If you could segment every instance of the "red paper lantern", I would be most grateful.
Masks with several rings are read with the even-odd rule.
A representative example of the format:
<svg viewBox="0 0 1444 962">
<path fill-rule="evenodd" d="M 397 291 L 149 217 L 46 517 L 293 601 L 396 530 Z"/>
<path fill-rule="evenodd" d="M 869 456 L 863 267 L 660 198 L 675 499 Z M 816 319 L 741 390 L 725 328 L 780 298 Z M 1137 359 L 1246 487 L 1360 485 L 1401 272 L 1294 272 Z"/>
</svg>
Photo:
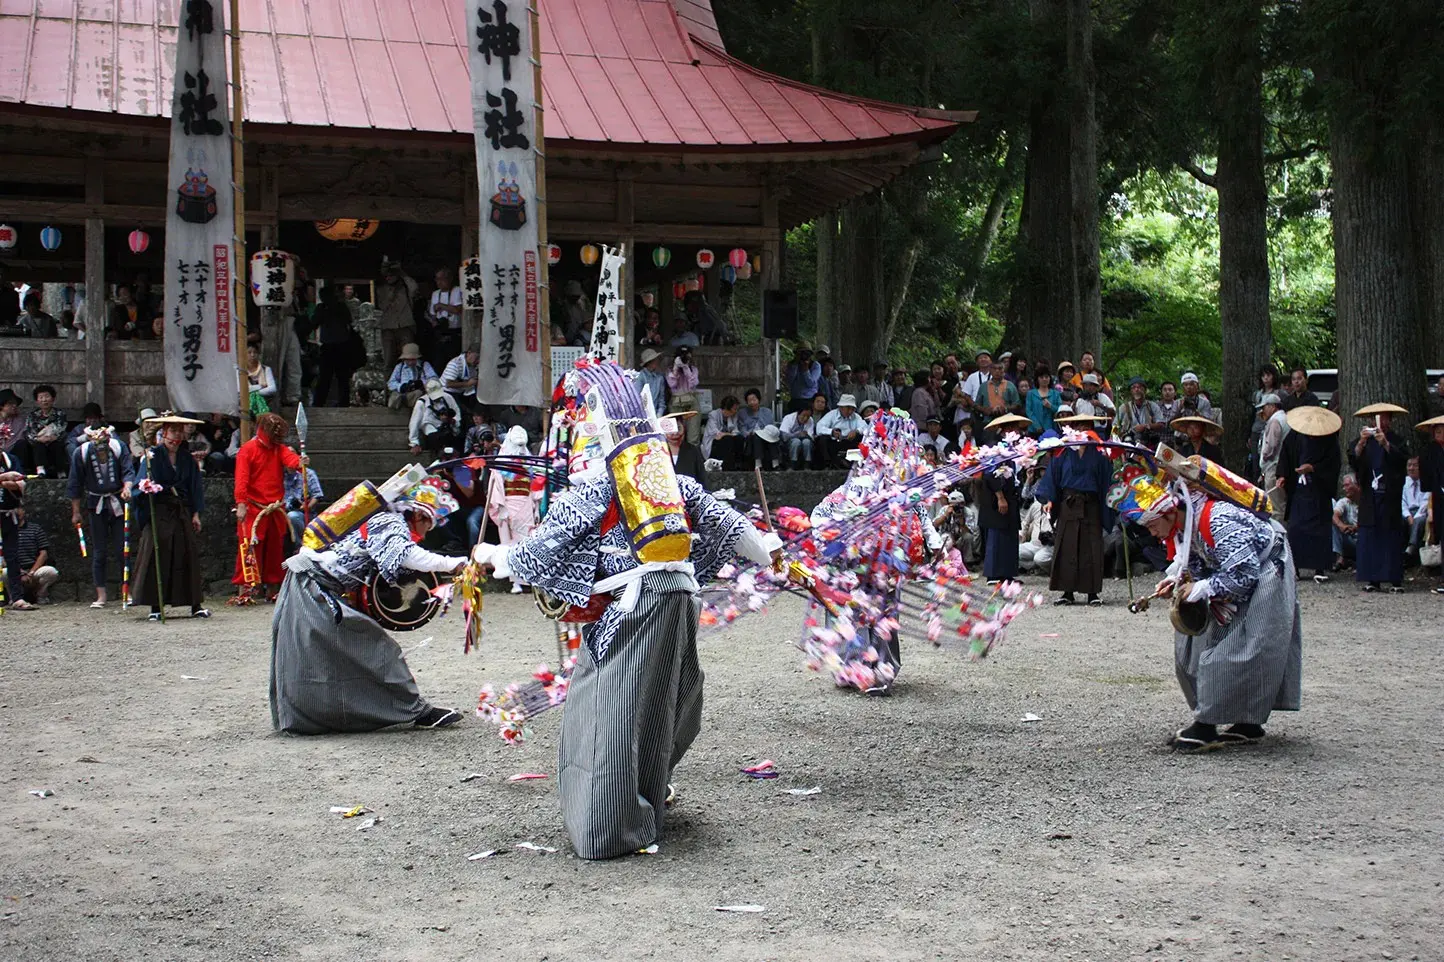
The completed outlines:
<svg viewBox="0 0 1444 962">
<path fill-rule="evenodd" d="M 547 248 L 547 261 L 549 266 L 554 266 L 559 263 L 562 257 L 562 251 L 559 245 L 555 244 L 549 244 Z"/>
<path fill-rule="evenodd" d="M 148 249 L 150 242 L 150 236 L 145 231 L 137 229 L 129 234 L 128 239 L 129 248 L 133 254 L 138 255 L 143 253 Z"/>
<path fill-rule="evenodd" d="M 673 291 L 674 299 L 681 300 L 684 298 L 687 291 L 685 284 L 681 281 L 676 281 L 673 286 Z"/>
<path fill-rule="evenodd" d="M 706 270 L 710 269 L 715 262 L 715 256 L 712 250 L 703 248 L 697 252 L 696 259 L 696 263 L 699 269 Z"/>
<path fill-rule="evenodd" d="M 18 231 L 10 225 L 0 224 L 0 249 L 6 250 L 14 248 L 18 242 Z"/>
<path fill-rule="evenodd" d="M 737 248 L 730 251 L 728 257 L 730 266 L 735 269 L 740 269 L 748 260 L 748 256 L 745 249 Z"/>
</svg>

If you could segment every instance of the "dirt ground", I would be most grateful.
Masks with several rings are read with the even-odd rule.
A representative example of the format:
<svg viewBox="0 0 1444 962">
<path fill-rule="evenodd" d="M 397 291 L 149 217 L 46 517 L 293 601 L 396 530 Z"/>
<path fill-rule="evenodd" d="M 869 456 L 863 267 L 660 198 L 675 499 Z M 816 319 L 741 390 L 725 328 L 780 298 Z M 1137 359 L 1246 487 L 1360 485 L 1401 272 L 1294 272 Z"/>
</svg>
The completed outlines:
<svg viewBox="0 0 1444 962">
<path fill-rule="evenodd" d="M 560 716 L 540 718 L 533 742 L 512 749 L 474 716 L 453 730 L 301 739 L 272 734 L 266 705 L 270 611 L 220 609 L 211 621 L 146 625 L 137 614 L 70 605 L 0 617 L 0 813 L 7 832 L 0 856 L 0 958 L 22 960 L 708 959 L 1345 960 L 1444 958 L 1444 773 L 1439 704 L 1444 668 L 1438 595 L 1361 596 L 1351 583 L 1304 586 L 1305 709 L 1274 716 L 1267 744 L 1197 758 L 1172 755 L 1162 741 L 1188 718 L 1174 680 L 1166 614 L 1128 615 L 1121 583 L 1109 583 L 1106 608 L 1033 611 L 986 663 L 912 646 L 896 696 L 873 700 L 840 692 L 804 669 L 793 646 L 802 607 L 793 599 L 702 641 L 708 681 L 704 731 L 679 771 L 681 796 L 658 854 L 590 864 L 570 856 L 552 780 L 508 783 L 514 772 L 554 772 Z M 432 641 L 409 656 L 422 688 L 436 702 L 470 708 L 483 681 L 513 681 L 556 652 L 550 627 L 523 598 L 490 596 L 484 652 L 464 657 L 455 616 L 431 624 Z M 361 803 L 384 817 L 367 831 L 327 810 Z M 737 769 L 770 757 L 783 777 L 753 783 Z M 723 914 L 715 906 L 763 905 L 761 914 Z M 523 840 L 559 849 L 554 855 L 515 849 Z"/>
</svg>

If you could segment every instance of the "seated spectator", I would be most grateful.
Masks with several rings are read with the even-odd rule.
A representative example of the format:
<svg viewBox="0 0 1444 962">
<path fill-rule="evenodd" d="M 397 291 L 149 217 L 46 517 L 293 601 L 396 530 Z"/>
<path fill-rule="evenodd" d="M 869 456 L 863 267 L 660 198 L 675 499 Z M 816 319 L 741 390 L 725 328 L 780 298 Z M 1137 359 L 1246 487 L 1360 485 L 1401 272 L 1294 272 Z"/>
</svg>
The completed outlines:
<svg viewBox="0 0 1444 962">
<path fill-rule="evenodd" d="M 792 470 L 800 470 L 814 465 L 814 442 L 816 433 L 817 419 L 810 404 L 797 411 L 785 415 L 780 425 L 780 439 L 787 452 L 787 461 L 786 466 Z"/>
<path fill-rule="evenodd" d="M 24 436 L 15 446 L 14 452 L 34 474 L 44 477 L 57 478 L 68 473 L 69 460 L 66 450 L 68 422 L 64 411 L 54 407 L 56 391 L 50 384 L 37 385 L 31 394 L 37 405 L 26 416 Z"/>
<path fill-rule="evenodd" d="M 919 437 L 919 443 L 922 448 L 933 451 L 940 460 L 944 459 L 951 443 L 947 437 L 942 434 L 942 421 L 940 416 L 935 415 L 928 418 L 925 425 L 925 433 Z"/>
<path fill-rule="evenodd" d="M 1332 543 L 1333 550 L 1337 558 L 1333 570 L 1340 571 L 1351 566 L 1356 554 L 1359 525 L 1359 503 L 1361 491 L 1355 474 L 1349 473 L 1341 478 L 1344 496 L 1334 501 Z"/>
<path fill-rule="evenodd" d="M 103 415 L 101 406 L 94 402 L 89 402 L 84 405 L 82 410 L 83 422 L 70 430 L 66 438 L 66 445 L 67 459 L 72 458 L 74 453 L 86 440 L 86 432 L 100 426 L 103 422 Z"/>
<path fill-rule="evenodd" d="M 674 418 L 674 429 L 666 435 L 672 455 L 675 470 L 678 475 L 684 474 L 696 480 L 704 489 L 708 489 L 704 455 L 699 448 L 686 440 L 686 434 L 683 422 L 688 419 L 694 419 L 696 414 L 689 414 Z"/>
<path fill-rule="evenodd" d="M 639 393 L 644 387 L 648 389 L 656 411 L 661 412 L 667 411 L 667 378 L 660 369 L 663 355 L 656 348 L 648 347 L 641 352 L 638 369 L 632 374 Z"/>
<path fill-rule="evenodd" d="M 187 440 L 187 448 L 196 465 L 197 469 L 204 475 L 209 455 L 212 449 L 208 440 L 203 436 L 197 436 Z"/>
<path fill-rule="evenodd" d="M 403 346 L 400 358 L 389 378 L 387 406 L 394 410 L 414 406 L 425 392 L 428 381 L 437 380 L 437 376 L 431 365 L 422 359 L 420 347 L 415 343 L 408 343 Z"/>
<path fill-rule="evenodd" d="M 1417 558 L 1420 546 L 1422 545 L 1429 514 L 1429 492 L 1422 487 L 1420 477 L 1420 462 L 1418 456 L 1409 458 L 1407 465 L 1407 476 L 1404 483 L 1401 505 L 1402 514 L 1407 534 L 1406 551 L 1412 558 Z"/>
<path fill-rule="evenodd" d="M 490 482 L 490 471 L 484 466 L 476 470 L 462 463 L 444 470 L 452 485 L 452 493 L 458 502 L 460 508 L 449 517 L 444 526 L 449 541 L 463 545 L 465 551 L 483 541 L 483 530 L 489 523 L 487 516 L 488 493 Z M 479 448 L 469 454 L 496 454 L 500 447 L 494 432 L 488 424 L 486 428 L 487 440 L 480 441 L 481 433 L 477 433 Z M 492 544 L 500 540 L 495 525 L 491 524 L 485 540 Z"/>
<path fill-rule="evenodd" d="M 742 435 L 746 440 L 746 454 L 754 464 L 760 462 L 764 470 L 775 470 L 780 466 L 781 454 L 780 433 L 776 428 L 773 409 L 761 406 L 761 392 L 753 387 L 745 392 L 744 405 L 739 414 Z"/>
<path fill-rule="evenodd" d="M 495 452 L 498 446 L 497 435 L 494 426 L 487 422 L 483 412 L 478 411 L 471 414 L 472 425 L 468 428 L 463 444 L 462 450 L 469 456 L 489 454 Z"/>
<path fill-rule="evenodd" d="M 1024 511 L 1020 533 L 1019 562 L 1022 570 L 1042 573 L 1050 571 L 1053 554 L 1053 529 L 1051 517 L 1041 504 L 1034 499 Z"/>
<path fill-rule="evenodd" d="M 534 452 L 538 450 L 542 440 L 542 422 L 540 409 L 523 405 L 513 405 L 498 411 L 495 416 L 498 441 L 513 427 L 520 426 L 526 429 L 528 436 L 528 446 Z"/>
<path fill-rule="evenodd" d="M 283 496 L 294 547 L 299 548 L 304 528 L 309 518 L 314 517 L 317 505 L 325 496 L 318 476 L 312 468 L 305 467 L 305 484 L 303 485 L 301 471 L 285 469 Z"/>
<path fill-rule="evenodd" d="M 146 314 L 143 307 L 135 299 L 132 287 L 128 284 L 122 283 L 117 286 L 115 301 L 111 304 L 107 332 L 109 336 L 122 340 L 151 338 L 151 323 L 152 317 Z"/>
<path fill-rule="evenodd" d="M 844 395 L 839 398 L 838 407 L 822 417 L 817 426 L 816 443 L 819 448 L 819 458 L 824 465 L 835 468 L 846 468 L 846 453 L 857 448 L 866 427 L 865 423 L 856 410 L 857 401 L 853 395 Z"/>
<path fill-rule="evenodd" d="M 27 610 L 37 604 L 50 605 L 49 588 L 60 578 L 57 569 L 50 565 L 51 555 L 49 538 L 45 531 L 36 523 L 28 521 L 23 508 L 17 508 L 14 515 L 16 526 L 14 557 L 7 557 L 7 563 L 18 566 L 23 599 L 14 601 L 10 607 L 16 610 Z"/>
<path fill-rule="evenodd" d="M 692 330 L 688 316 L 684 312 L 674 318 L 674 324 L 673 335 L 667 344 L 674 348 L 684 347 L 693 348 L 700 346 L 700 339 L 697 333 Z"/>
<path fill-rule="evenodd" d="M 414 456 L 419 456 L 425 450 L 438 457 L 445 448 L 459 448 L 463 437 L 461 429 L 462 417 L 460 409 L 456 402 L 444 389 L 439 379 L 433 378 L 425 382 L 425 394 L 415 401 L 409 427 L 410 452 Z"/>
<path fill-rule="evenodd" d="M 24 437 L 26 418 L 18 412 L 22 399 L 11 388 L 0 389 L 0 451 L 11 454 Z"/>
<path fill-rule="evenodd" d="M 223 418 L 222 426 L 214 432 L 210 452 L 206 460 L 207 473 L 212 476 L 233 476 L 241 442 L 241 434 L 238 423 L 230 417 Z"/>
<path fill-rule="evenodd" d="M 24 312 L 18 317 L 18 324 L 31 338 L 59 338 L 59 326 L 55 318 L 41 309 L 41 293 L 37 290 L 31 290 L 25 297 Z"/>
<path fill-rule="evenodd" d="M 445 367 L 441 379 L 446 389 L 461 409 L 468 414 L 481 410 L 476 398 L 477 374 L 480 352 L 480 344 L 473 343 L 462 353 L 452 358 Z"/>
<path fill-rule="evenodd" d="M 252 417 L 271 412 L 272 406 L 277 403 L 278 387 L 273 370 L 262 362 L 260 344 L 249 344 L 246 353 L 246 374 L 250 390 L 249 411 Z"/>
<path fill-rule="evenodd" d="M 691 329 L 695 331 L 701 342 L 710 345 L 721 345 L 725 342 L 726 325 L 700 291 L 686 293 L 684 300 L 684 309 Z"/>
<path fill-rule="evenodd" d="M 721 399 L 719 407 L 709 413 L 700 448 L 706 460 L 722 462 L 723 470 L 742 470 L 749 466 L 744 464 L 746 445 L 740 421 L 741 402 L 733 395 L 727 395 Z"/>
<path fill-rule="evenodd" d="M 653 307 L 646 309 L 643 315 L 643 322 L 639 329 L 637 340 L 638 346 L 660 348 L 664 346 L 665 340 L 661 331 L 661 322 L 660 311 Z"/>
</svg>

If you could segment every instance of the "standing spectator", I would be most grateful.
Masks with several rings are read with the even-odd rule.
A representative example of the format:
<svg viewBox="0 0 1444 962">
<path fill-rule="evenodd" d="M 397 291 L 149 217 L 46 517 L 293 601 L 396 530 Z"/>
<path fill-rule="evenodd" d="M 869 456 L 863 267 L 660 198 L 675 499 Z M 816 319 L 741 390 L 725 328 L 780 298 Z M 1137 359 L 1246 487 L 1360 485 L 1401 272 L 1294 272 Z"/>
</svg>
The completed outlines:
<svg viewBox="0 0 1444 962">
<path fill-rule="evenodd" d="M 1428 518 L 1429 497 L 1421 482 L 1420 457 L 1410 457 L 1406 467 L 1407 476 L 1404 483 L 1401 500 L 1402 516 L 1405 523 L 1407 542 L 1406 551 L 1416 559 L 1422 543 Z"/>
<path fill-rule="evenodd" d="M 963 379 L 963 390 L 971 398 L 976 399 L 985 381 L 991 376 L 992 362 L 991 352 L 984 350 L 979 350 L 975 356 L 976 370 Z"/>
<path fill-rule="evenodd" d="M 935 415 L 928 418 L 925 425 L 925 433 L 918 439 L 919 447 L 934 451 L 939 461 L 944 460 L 952 441 L 942 434 L 942 421 L 940 417 Z"/>
<path fill-rule="evenodd" d="M 53 386 L 42 384 L 34 388 L 32 396 L 37 405 L 28 414 L 25 421 L 24 437 L 15 445 L 15 452 L 25 464 L 41 477 L 59 478 L 67 472 L 69 463 L 66 451 L 67 419 L 64 411 L 54 407 L 56 391 Z"/>
<path fill-rule="evenodd" d="M 303 376 L 301 343 L 297 331 L 297 321 L 294 301 L 283 308 L 261 310 L 260 329 L 262 336 L 262 349 L 261 360 L 272 372 L 281 391 L 278 399 L 286 405 L 295 405 L 301 397 Z"/>
<path fill-rule="evenodd" d="M 793 360 L 784 367 L 784 380 L 789 393 L 789 411 L 795 411 L 810 403 L 812 398 L 820 392 L 819 382 L 822 376 L 822 365 L 814 360 L 811 350 L 804 341 L 795 351 Z"/>
<path fill-rule="evenodd" d="M 1096 360 L 1093 352 L 1084 350 L 1080 358 L 1080 369 L 1072 376 L 1072 385 L 1081 390 L 1084 377 L 1091 373 L 1098 377 L 1099 391 L 1112 401 L 1114 393 L 1111 383 L 1096 367 Z"/>
<path fill-rule="evenodd" d="M 25 296 L 24 311 L 18 318 L 18 324 L 29 337 L 53 339 L 59 337 L 59 326 L 55 318 L 41 309 L 41 293 L 33 289 Z"/>
<path fill-rule="evenodd" d="M 1435 417 L 1419 424 L 1416 429 L 1429 432 L 1430 440 L 1423 448 L 1420 457 L 1420 475 L 1421 485 L 1430 499 L 1433 524 L 1432 537 L 1428 544 L 1437 545 L 1441 543 L 1441 531 L 1444 527 L 1444 417 Z M 1444 584 L 1435 586 L 1435 593 L 1444 594 Z"/>
<path fill-rule="evenodd" d="M 434 275 L 435 289 L 431 295 L 425 317 L 429 326 L 433 357 L 450 358 L 460 353 L 462 319 L 464 298 L 461 286 L 454 283 L 454 278 L 450 268 L 442 267 Z"/>
<path fill-rule="evenodd" d="M 1064 360 L 1059 362 L 1057 369 L 1056 383 L 1063 396 L 1065 403 L 1071 403 L 1071 399 L 1077 395 L 1077 390 L 1073 383 L 1077 370 L 1071 361 Z"/>
<path fill-rule="evenodd" d="M 249 413 L 253 418 L 271 411 L 271 405 L 277 402 L 278 389 L 273 370 L 262 363 L 261 350 L 257 345 L 252 344 L 247 347 L 246 356 L 247 360 L 246 373 L 250 388 L 249 393 Z"/>
<path fill-rule="evenodd" d="M 1182 415 L 1194 415 L 1211 420 L 1216 420 L 1213 411 L 1213 407 L 1207 396 L 1200 393 L 1200 384 L 1198 376 L 1192 372 L 1186 372 L 1181 379 L 1184 394 L 1180 400 L 1180 410 Z"/>
<path fill-rule="evenodd" d="M 1159 405 L 1161 417 L 1166 425 L 1181 416 L 1182 403 L 1177 392 L 1177 385 L 1170 381 L 1163 381 L 1160 386 L 1160 398 Z"/>
<path fill-rule="evenodd" d="M 1252 402 L 1258 411 L 1261 407 L 1263 398 L 1270 394 L 1280 397 L 1280 408 L 1285 390 L 1281 384 L 1278 370 L 1273 364 L 1265 364 L 1258 372 L 1258 387 L 1253 391 Z M 1261 474 L 1257 459 L 1265 424 L 1265 418 L 1258 418 L 1252 423 L 1248 449 L 1253 460 L 1251 466 L 1257 469 L 1254 474 Z"/>
<path fill-rule="evenodd" d="M 462 417 L 460 409 L 451 396 L 447 394 L 439 380 L 434 377 L 426 382 L 424 395 L 415 400 L 409 426 L 409 443 L 412 456 L 420 456 L 423 449 L 437 456 L 447 447 L 458 448 L 463 438 L 461 430 Z"/>
<path fill-rule="evenodd" d="M 314 399 L 315 407 L 325 407 L 333 384 L 337 393 L 337 407 L 346 407 L 350 405 L 352 373 L 365 362 L 365 357 L 353 357 L 354 343 L 353 315 L 345 303 L 340 299 L 335 286 L 324 286 L 318 290 L 319 301 L 313 316 L 321 346 Z"/>
<path fill-rule="evenodd" d="M 539 522 L 538 506 L 542 493 L 541 483 L 534 485 L 528 471 L 491 466 L 488 480 L 488 516 L 497 528 L 500 545 L 510 545 L 525 539 Z M 517 424 L 508 430 L 499 450 L 500 456 L 513 458 L 529 455 L 527 431 Z M 529 586 L 514 578 L 511 593 L 519 594 Z"/>
<path fill-rule="evenodd" d="M 314 517 L 317 504 L 325 497 L 319 477 L 313 469 L 308 466 L 300 470 L 287 469 L 285 473 L 284 490 L 285 505 L 293 546 L 298 549 L 301 544 L 305 526 L 309 517 Z M 303 484 L 302 470 L 306 476 Z"/>
<path fill-rule="evenodd" d="M 1300 367 L 1296 367 L 1291 370 L 1290 375 L 1289 394 L 1283 398 L 1283 408 L 1286 412 L 1298 406 L 1316 406 L 1321 405 L 1318 397 L 1308 389 L 1308 377 L 1306 369 Z M 1339 404 L 1333 403 L 1333 408 L 1337 409 Z"/>
<path fill-rule="evenodd" d="M 124 502 L 130 500 L 136 474 L 128 448 L 113 436 L 109 426 L 97 425 L 86 430 L 85 439 L 72 454 L 67 490 L 72 506 L 72 525 L 80 529 L 83 524 L 87 530 L 93 585 L 97 594 L 91 608 L 104 608 L 107 601 L 107 571 L 110 561 L 122 555 L 124 547 Z"/>
<path fill-rule="evenodd" d="M 414 343 L 416 336 L 414 307 L 418 294 L 418 285 L 412 278 L 404 274 L 399 263 L 383 256 L 381 264 L 381 282 L 376 286 L 375 305 L 378 316 L 377 322 L 381 338 L 383 369 L 389 369 L 396 363 L 401 347 Z"/>
<path fill-rule="evenodd" d="M 1016 384 L 1029 377 L 1029 363 L 1026 357 L 1020 354 L 1014 356 L 1012 364 L 1012 370 L 1010 379 Z M 1023 393 L 1020 387 L 1020 393 Z"/>
<path fill-rule="evenodd" d="M 943 361 L 944 374 L 942 384 L 942 394 L 945 399 L 951 397 L 954 389 L 962 383 L 961 367 L 956 353 L 949 353 L 944 356 Z"/>
<path fill-rule="evenodd" d="M 673 361 L 666 373 L 666 380 L 671 399 L 667 407 L 668 412 L 682 415 L 689 445 L 695 445 L 699 443 L 701 430 L 697 415 L 700 410 L 697 394 L 699 383 L 699 375 L 689 347 L 678 347 Z"/>
<path fill-rule="evenodd" d="M 1010 468 L 985 472 L 979 480 L 977 498 L 980 526 L 985 533 L 984 575 L 990 585 L 1016 578 L 1018 573 L 1021 517 L 1017 473 Z"/>
<path fill-rule="evenodd" d="M 538 450 L 542 440 L 542 422 L 540 408 L 522 405 L 511 405 L 495 413 L 495 419 L 500 430 L 498 439 L 513 427 L 520 426 L 526 430 L 528 437 L 528 445 L 531 450 Z"/>
<path fill-rule="evenodd" d="M 68 461 L 74 453 L 87 439 L 87 432 L 101 426 L 103 419 L 103 414 L 101 406 L 94 402 L 87 402 L 82 409 L 83 422 L 70 430 L 66 438 L 66 456 Z"/>
<path fill-rule="evenodd" d="M 1092 416 L 1095 420 L 1112 422 L 1116 416 L 1116 410 L 1108 394 L 1101 393 L 1101 379 L 1096 372 L 1090 372 L 1080 376 L 1079 395 L 1074 402 L 1075 414 Z M 1101 432 L 1106 435 L 1106 428 Z"/>
<path fill-rule="evenodd" d="M 642 351 L 639 361 L 639 367 L 633 377 L 639 392 L 644 388 L 648 389 L 655 409 L 660 412 L 667 411 L 667 378 L 660 369 L 662 354 L 654 348 L 648 347 Z"/>
<path fill-rule="evenodd" d="M 446 365 L 441 378 L 446 388 L 463 412 L 470 413 L 481 410 L 476 398 L 477 374 L 480 352 L 480 345 L 473 343 L 462 353 L 452 358 Z"/>
<path fill-rule="evenodd" d="M 554 302 L 551 312 L 553 323 L 561 328 L 565 339 L 562 343 L 573 346 L 587 346 L 590 340 L 591 328 L 594 318 L 594 308 L 587 302 L 581 282 L 574 279 L 563 284 L 561 297 Z M 685 326 L 685 317 L 678 316 L 681 326 Z"/>
<path fill-rule="evenodd" d="M 1255 421 L 1264 425 L 1259 450 L 1259 464 L 1261 483 L 1270 497 L 1271 513 L 1276 520 L 1283 520 L 1285 513 L 1282 491 L 1277 484 L 1280 457 L 1289 428 L 1286 414 L 1282 409 L 1282 402 L 1278 394 L 1270 393 L 1261 396 L 1256 405 L 1258 416 Z"/>
<path fill-rule="evenodd" d="M 122 283 L 117 286 L 115 300 L 110 309 L 109 315 L 108 332 L 117 339 L 125 340 L 149 338 L 152 318 L 144 313 L 142 306 L 137 303 L 132 287 L 128 284 Z"/>
<path fill-rule="evenodd" d="M 388 379 L 388 407 L 395 410 L 414 406 L 426 389 L 427 383 L 438 378 L 431 364 L 423 359 L 419 345 L 413 342 L 404 345 L 398 361 Z"/>
<path fill-rule="evenodd" d="M 0 545 L 6 559 L 16 557 L 16 513 L 23 503 L 23 495 L 25 484 L 23 465 L 6 451 L 0 451 Z M 9 562 L 0 573 L 4 578 L 4 602 L 14 609 L 25 610 L 34 606 L 24 601 L 21 588 L 20 566 Z"/>
<path fill-rule="evenodd" d="M 704 489 L 708 489 L 704 455 L 698 447 L 686 440 L 686 434 L 682 422 L 696 419 L 695 412 L 689 412 L 674 419 L 676 427 L 666 435 L 672 455 L 675 471 L 680 475 L 684 474 L 696 480 Z"/>
<path fill-rule="evenodd" d="M 1133 377 L 1129 383 L 1130 397 L 1118 411 L 1116 422 L 1117 436 L 1125 440 L 1130 440 L 1151 450 L 1155 448 L 1161 439 L 1165 426 L 1162 413 L 1157 403 L 1148 398 L 1146 381 L 1140 377 Z"/>
<path fill-rule="evenodd" d="M 814 444 L 816 435 L 817 419 L 810 405 L 784 416 L 780 428 L 781 441 L 786 448 L 788 456 L 787 466 L 792 470 L 798 470 L 814 465 Z"/>
<path fill-rule="evenodd" d="M 1350 465 L 1360 481 L 1363 493 L 1359 509 L 1356 580 L 1363 583 L 1365 591 L 1377 591 L 1387 579 L 1391 593 L 1402 593 L 1403 555 L 1406 531 L 1403 521 L 1402 496 L 1409 454 L 1404 439 L 1391 430 L 1393 413 L 1408 413 L 1405 409 L 1388 403 L 1365 406 L 1355 416 L 1377 419 L 1362 428 L 1358 440 L 1349 450 Z"/>
<path fill-rule="evenodd" d="M 910 402 L 913 388 L 909 384 L 910 379 L 906 371 L 900 368 L 892 371 L 890 377 L 889 384 L 891 392 L 892 400 L 889 410 L 898 409 L 905 410 Z"/>
<path fill-rule="evenodd" d="M 885 361 L 878 361 L 873 366 L 871 384 L 866 392 L 867 398 L 876 401 L 881 408 L 891 410 L 894 405 L 894 399 L 891 387 L 889 383 L 889 367 Z"/>
<path fill-rule="evenodd" d="M 780 433 L 776 427 L 772 408 L 761 406 L 761 397 L 759 389 L 751 388 L 744 393 L 744 405 L 738 414 L 742 435 L 746 440 L 746 453 L 754 464 L 760 463 L 765 470 L 776 470 L 780 465 L 781 456 Z"/>
<path fill-rule="evenodd" d="M 1061 405 L 1061 394 L 1053 384 L 1053 373 L 1046 368 L 1039 368 L 1035 375 L 1035 385 L 1028 393 L 1025 406 L 1026 413 L 1033 426 L 1034 433 L 1040 436 L 1045 432 L 1055 430 L 1054 420 Z"/>
<path fill-rule="evenodd" d="M 155 444 L 155 438 L 158 427 L 153 422 L 157 415 L 155 410 L 147 407 L 140 410 L 136 423 L 136 428 L 127 435 L 127 443 L 132 456 L 133 463 L 138 464 L 146 455 L 147 449 Z"/>
<path fill-rule="evenodd" d="M 21 303 L 18 291 L 6 273 L 0 268 L 0 327 L 9 327 L 15 325 L 21 312 Z"/>
<path fill-rule="evenodd" d="M 919 370 L 913 376 L 913 389 L 908 408 L 909 414 L 921 433 L 924 429 L 929 418 L 940 416 L 940 408 L 933 388 L 935 379 L 929 371 Z"/>
<path fill-rule="evenodd" d="M 974 407 L 973 398 L 965 392 L 962 380 L 953 389 L 947 405 L 942 414 L 945 431 L 954 442 L 958 442 L 964 428 L 971 428 Z"/>
<path fill-rule="evenodd" d="M 6 557 L 7 565 L 15 565 L 20 572 L 21 600 L 11 606 L 24 610 L 23 603 L 50 605 L 49 588 L 60 578 L 57 569 L 51 565 L 51 549 L 48 535 L 38 524 L 28 521 L 23 507 L 15 510 L 16 533 L 15 538 L 15 553 Z"/>
<path fill-rule="evenodd" d="M 1342 570 L 1356 561 L 1362 491 L 1354 474 L 1350 473 L 1343 476 L 1342 485 L 1344 496 L 1334 502 L 1333 521 L 1333 549 L 1337 557 L 1334 570 Z"/>
<path fill-rule="evenodd" d="M 674 348 L 696 348 L 700 346 L 701 341 L 697 333 L 691 329 L 688 316 L 683 312 L 674 317 L 674 326 L 673 335 L 667 344 Z"/>
<path fill-rule="evenodd" d="M 745 442 L 741 431 L 740 414 L 741 402 L 733 395 L 727 395 L 721 399 L 719 407 L 710 412 L 700 447 L 705 459 L 723 462 L 724 470 L 740 470 L 745 452 Z"/>
<path fill-rule="evenodd" d="M 880 407 L 888 407 L 889 394 L 886 383 L 874 382 L 872 372 L 860 367 L 854 373 L 854 377 L 861 392 L 861 401 L 872 401 Z"/>
<path fill-rule="evenodd" d="M 1341 465 L 1338 431 L 1343 424 L 1336 414 L 1321 407 L 1302 408 L 1286 417 L 1290 429 L 1282 442 L 1277 460 L 1270 469 L 1275 478 L 1269 491 L 1280 501 L 1296 569 L 1314 569 L 1316 581 L 1327 580 L 1327 570 L 1336 570 L 1336 556 L 1331 519 L 1334 512 L 1334 497 Z"/>
<path fill-rule="evenodd" d="M 841 393 L 834 363 L 831 358 L 823 357 L 820 362 L 821 370 L 821 375 L 818 380 L 817 392 L 826 397 L 829 408 L 836 406 L 837 400 Z"/>
<path fill-rule="evenodd" d="M 846 467 L 846 452 L 856 449 L 860 443 L 866 424 L 856 411 L 856 398 L 849 394 L 839 398 L 837 409 L 828 412 L 819 420 L 816 431 L 816 441 L 819 451 L 818 455 L 823 465 L 835 468 Z"/>
<path fill-rule="evenodd" d="M 446 519 L 444 526 L 450 541 L 468 548 L 485 542 L 494 543 L 495 530 L 487 531 L 489 523 L 486 515 L 490 485 L 490 470 L 484 463 L 475 469 L 463 464 L 457 464 L 444 470 L 452 485 L 452 492 L 460 507 Z M 487 440 L 475 449 L 469 449 L 467 454 L 494 454 L 499 449 L 492 428 L 486 426 Z"/>
</svg>

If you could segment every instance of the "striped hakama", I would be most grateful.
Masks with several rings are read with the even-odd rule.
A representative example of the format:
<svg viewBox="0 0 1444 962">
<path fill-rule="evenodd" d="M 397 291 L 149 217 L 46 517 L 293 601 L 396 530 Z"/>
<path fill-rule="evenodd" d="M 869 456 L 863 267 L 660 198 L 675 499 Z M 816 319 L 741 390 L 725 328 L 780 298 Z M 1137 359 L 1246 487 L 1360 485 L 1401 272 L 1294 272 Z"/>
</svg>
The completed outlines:
<svg viewBox="0 0 1444 962">
<path fill-rule="evenodd" d="M 1207 568 L 1217 564 L 1229 570 L 1210 572 L 1218 597 L 1227 597 L 1239 606 L 1235 617 L 1226 626 L 1211 617 L 1205 632 L 1197 636 L 1175 634 L 1175 671 L 1181 688 L 1197 722 L 1216 725 L 1264 724 L 1273 710 L 1297 711 L 1301 702 L 1302 644 L 1300 611 L 1297 598 L 1296 571 L 1286 532 L 1278 522 L 1265 522 L 1229 505 L 1215 504 L 1212 522 L 1217 547 L 1195 544 L 1194 559 L 1203 553 Z"/>
</svg>

